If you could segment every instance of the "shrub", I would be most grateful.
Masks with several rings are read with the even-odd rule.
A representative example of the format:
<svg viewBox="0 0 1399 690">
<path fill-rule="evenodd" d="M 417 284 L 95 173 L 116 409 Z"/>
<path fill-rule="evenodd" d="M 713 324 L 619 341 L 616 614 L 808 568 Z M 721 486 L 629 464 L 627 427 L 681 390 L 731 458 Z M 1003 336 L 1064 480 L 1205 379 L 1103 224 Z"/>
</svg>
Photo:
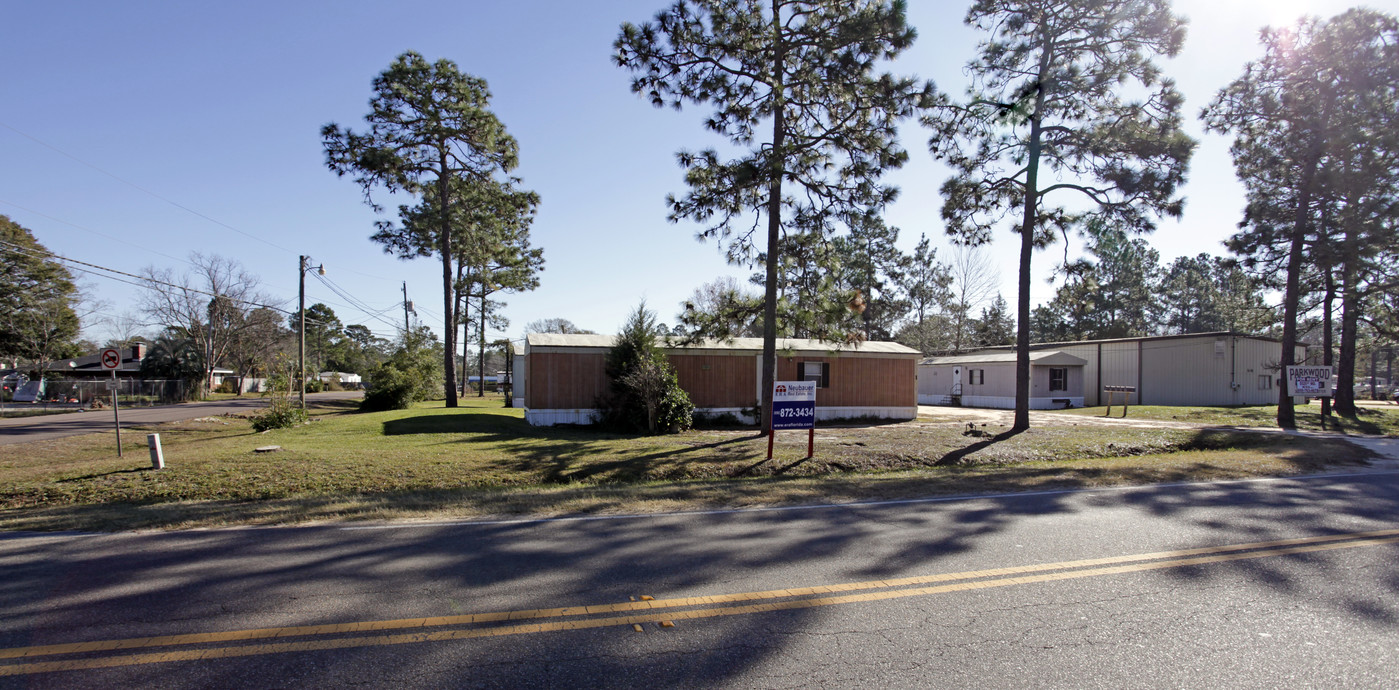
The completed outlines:
<svg viewBox="0 0 1399 690">
<path fill-rule="evenodd" d="M 308 419 L 307 412 L 299 406 L 297 402 L 290 397 L 274 396 L 269 402 L 268 409 L 262 413 L 252 417 L 252 426 L 255 431 L 261 432 L 273 429 L 290 428 L 306 423 Z"/>
<path fill-rule="evenodd" d="M 324 391 L 324 386 L 322 382 L 316 379 L 311 379 L 306 382 L 306 387 L 305 389 L 307 393 L 318 393 Z"/>
<path fill-rule="evenodd" d="M 234 379 L 224 379 L 216 389 L 216 392 L 220 393 L 231 394 L 237 392 Z"/>
<path fill-rule="evenodd" d="M 370 373 L 367 379 L 367 390 L 359 409 L 363 411 L 379 411 L 393 409 L 408 409 L 414 402 L 430 399 L 440 395 L 443 378 L 441 347 L 428 329 L 421 329 L 406 337 L 404 343 L 382 364 Z"/>
<path fill-rule="evenodd" d="M 646 310 L 643 302 L 629 319 L 607 357 L 606 371 L 612 382 L 609 390 L 598 403 L 605 425 L 624 430 L 642 430 L 651 433 L 672 433 L 692 428 L 694 407 L 685 391 L 679 386 L 676 374 L 655 342 L 656 324 L 654 314 Z"/>
</svg>

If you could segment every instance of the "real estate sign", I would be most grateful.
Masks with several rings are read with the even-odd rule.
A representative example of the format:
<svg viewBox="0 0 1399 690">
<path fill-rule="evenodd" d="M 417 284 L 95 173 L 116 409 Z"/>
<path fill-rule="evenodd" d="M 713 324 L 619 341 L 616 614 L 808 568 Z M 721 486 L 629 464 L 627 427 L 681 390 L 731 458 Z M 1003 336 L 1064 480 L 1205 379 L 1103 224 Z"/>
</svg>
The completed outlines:
<svg viewBox="0 0 1399 690">
<path fill-rule="evenodd" d="M 772 420 L 772 429 L 814 429 L 815 409 L 816 381 L 777 381 L 774 385 Z"/>
<path fill-rule="evenodd" d="M 1286 379 L 1290 394 L 1294 396 L 1331 397 L 1333 393 L 1333 382 L 1334 372 L 1332 366 L 1297 365 L 1286 367 Z"/>
</svg>

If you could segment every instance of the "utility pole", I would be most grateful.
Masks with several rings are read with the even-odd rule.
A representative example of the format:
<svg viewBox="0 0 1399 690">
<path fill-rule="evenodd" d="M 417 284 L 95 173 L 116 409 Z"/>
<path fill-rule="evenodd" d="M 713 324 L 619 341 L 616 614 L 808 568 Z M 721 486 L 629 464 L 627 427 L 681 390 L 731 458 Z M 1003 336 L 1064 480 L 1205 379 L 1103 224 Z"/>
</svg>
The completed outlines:
<svg viewBox="0 0 1399 690">
<path fill-rule="evenodd" d="M 407 295 L 406 288 L 406 280 L 403 283 L 403 301 L 405 325 L 405 340 L 410 332 L 409 313 L 412 307 Z"/>
<path fill-rule="evenodd" d="M 302 254 L 299 258 L 299 325 L 298 332 L 299 354 L 299 399 L 302 410 L 306 410 L 305 395 L 305 281 L 304 280 L 308 265 L 308 257 Z"/>
<path fill-rule="evenodd" d="M 299 258 L 299 325 L 298 332 L 299 354 L 299 398 L 301 409 L 306 410 L 305 395 L 306 372 L 305 366 L 305 275 L 309 268 L 309 257 L 302 254 Z M 325 270 L 323 265 L 316 267 L 319 275 L 325 275 Z"/>
</svg>

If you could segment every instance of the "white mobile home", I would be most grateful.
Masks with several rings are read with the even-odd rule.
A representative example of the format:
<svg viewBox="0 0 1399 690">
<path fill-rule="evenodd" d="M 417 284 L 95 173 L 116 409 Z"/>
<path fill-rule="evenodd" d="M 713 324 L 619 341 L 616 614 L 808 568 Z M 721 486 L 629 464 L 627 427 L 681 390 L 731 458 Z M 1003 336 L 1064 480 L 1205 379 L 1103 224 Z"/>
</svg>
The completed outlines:
<svg viewBox="0 0 1399 690">
<path fill-rule="evenodd" d="M 982 351 L 965 355 L 926 358 L 918 366 L 918 399 L 921 404 L 1013 409 L 1015 405 L 1015 380 L 1016 356 L 1013 351 Z M 1059 351 L 1044 350 L 1031 352 L 1030 359 L 1031 380 L 1030 409 L 1058 409 L 1084 406 L 1084 359 Z"/>
<path fill-rule="evenodd" d="M 1272 339 L 1226 332 L 1209 333 L 1036 344 L 1032 345 L 1032 370 L 1035 354 L 1045 352 L 1067 354 L 1084 361 L 1082 369 L 1082 405 L 1093 406 L 1106 404 L 1106 386 L 1130 386 L 1137 390 L 1131 397 L 1131 404 L 1186 406 L 1190 405 L 1215 406 L 1275 404 L 1284 378 L 1280 370 L 1281 342 Z M 1011 346 L 983 350 L 958 357 L 983 356 L 997 353 L 1008 354 L 1013 378 L 1014 350 Z M 1305 361 L 1307 345 L 1298 344 L 1293 360 Z M 919 399 L 924 395 L 923 367 L 920 367 Z M 963 396 L 962 404 L 974 405 Z"/>
</svg>

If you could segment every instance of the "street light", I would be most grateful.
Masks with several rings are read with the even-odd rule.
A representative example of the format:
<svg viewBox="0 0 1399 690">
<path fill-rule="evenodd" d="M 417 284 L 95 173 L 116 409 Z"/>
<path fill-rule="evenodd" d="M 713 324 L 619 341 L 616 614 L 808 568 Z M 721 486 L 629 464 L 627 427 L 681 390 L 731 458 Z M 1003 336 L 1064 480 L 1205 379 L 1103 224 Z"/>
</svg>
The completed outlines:
<svg viewBox="0 0 1399 690">
<path fill-rule="evenodd" d="M 305 389 L 306 385 L 305 356 L 305 276 L 309 268 L 309 256 L 301 255 L 299 266 L 299 375 L 300 380 L 299 389 L 299 397 L 301 409 L 305 410 Z M 326 272 L 323 265 L 315 267 L 319 275 L 325 275 Z"/>
</svg>

